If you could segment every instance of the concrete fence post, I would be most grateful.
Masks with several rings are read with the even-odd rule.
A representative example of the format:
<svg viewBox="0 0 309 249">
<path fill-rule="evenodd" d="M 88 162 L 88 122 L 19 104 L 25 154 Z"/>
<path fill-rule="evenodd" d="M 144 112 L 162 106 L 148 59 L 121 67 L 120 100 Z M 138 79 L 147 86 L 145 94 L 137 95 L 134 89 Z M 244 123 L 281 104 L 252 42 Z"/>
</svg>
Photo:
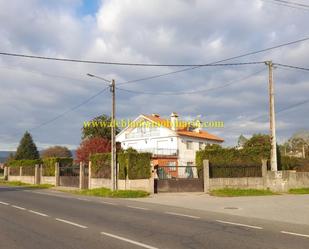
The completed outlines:
<svg viewBox="0 0 309 249">
<path fill-rule="evenodd" d="M 40 184 L 40 168 L 38 164 L 36 164 L 35 167 L 34 183 L 35 184 Z"/>
<path fill-rule="evenodd" d="M 8 168 L 6 165 L 4 168 L 4 179 L 7 180 L 8 180 Z"/>
<path fill-rule="evenodd" d="M 7 179 L 9 182 L 10 172 L 10 167 L 7 167 Z"/>
<path fill-rule="evenodd" d="M 56 162 L 55 165 L 55 185 L 56 187 L 60 185 L 60 175 L 59 162 Z"/>
<path fill-rule="evenodd" d="M 43 170 L 43 164 L 40 164 L 40 181 L 42 181 L 43 175 L 44 171 L 43 173 L 44 168 Z"/>
<path fill-rule="evenodd" d="M 23 175 L 23 167 L 20 167 L 20 169 L 19 176 L 22 177 Z"/>
<path fill-rule="evenodd" d="M 204 185 L 204 191 L 205 193 L 209 192 L 210 188 L 209 170 L 209 160 L 203 160 L 203 169 Z"/>
<path fill-rule="evenodd" d="M 267 161 L 266 159 L 262 159 L 262 175 L 264 188 L 267 188 Z"/>
<path fill-rule="evenodd" d="M 262 177 L 266 177 L 267 173 L 267 160 L 266 159 L 262 159 Z"/>
<path fill-rule="evenodd" d="M 91 161 L 89 161 L 88 166 L 88 189 L 91 189 L 92 186 L 91 185 L 92 172 L 91 165 L 92 165 Z"/>
<path fill-rule="evenodd" d="M 84 162 L 80 162 L 80 167 L 79 186 L 80 189 L 84 189 L 85 188 L 84 186 L 85 172 L 84 167 L 85 169 Z"/>
<path fill-rule="evenodd" d="M 149 182 L 150 186 L 149 187 L 150 195 L 153 195 L 155 193 L 154 178 L 154 166 L 155 165 L 151 164 L 150 171 L 150 177 Z"/>
</svg>

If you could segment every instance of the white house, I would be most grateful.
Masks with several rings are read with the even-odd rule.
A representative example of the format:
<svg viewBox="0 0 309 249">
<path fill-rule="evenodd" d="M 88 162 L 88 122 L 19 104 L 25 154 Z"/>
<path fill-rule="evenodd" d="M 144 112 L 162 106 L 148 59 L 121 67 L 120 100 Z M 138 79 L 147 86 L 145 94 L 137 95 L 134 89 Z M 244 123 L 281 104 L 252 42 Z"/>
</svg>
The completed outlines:
<svg viewBox="0 0 309 249">
<path fill-rule="evenodd" d="M 195 153 L 207 144 L 222 143 L 224 140 L 201 129 L 186 125 L 179 120 L 177 113 L 171 113 L 170 120 L 161 118 L 158 114 L 146 115 L 139 115 L 133 122 L 134 125 L 130 125 L 125 128 L 117 135 L 116 140 L 117 142 L 121 143 L 121 147 L 124 149 L 132 148 L 141 152 L 151 152 L 153 155 L 153 162 L 161 166 L 188 166 L 195 165 Z"/>
</svg>

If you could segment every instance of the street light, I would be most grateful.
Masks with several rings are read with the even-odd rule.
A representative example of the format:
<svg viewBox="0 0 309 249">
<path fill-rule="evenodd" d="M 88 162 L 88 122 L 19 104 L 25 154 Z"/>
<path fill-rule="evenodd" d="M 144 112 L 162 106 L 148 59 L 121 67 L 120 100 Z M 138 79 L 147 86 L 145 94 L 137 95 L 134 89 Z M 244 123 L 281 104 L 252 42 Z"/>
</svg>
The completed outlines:
<svg viewBox="0 0 309 249">
<path fill-rule="evenodd" d="M 109 83 L 110 85 L 110 90 L 112 93 L 112 107 L 111 114 L 112 112 L 111 119 L 111 143 L 112 147 L 111 152 L 111 190 L 113 191 L 117 190 L 117 173 L 116 154 L 116 130 L 115 123 L 116 125 L 115 118 L 115 81 L 114 79 L 110 80 L 105 79 L 105 78 L 88 73 L 87 72 L 87 76 L 99 79 Z"/>
</svg>

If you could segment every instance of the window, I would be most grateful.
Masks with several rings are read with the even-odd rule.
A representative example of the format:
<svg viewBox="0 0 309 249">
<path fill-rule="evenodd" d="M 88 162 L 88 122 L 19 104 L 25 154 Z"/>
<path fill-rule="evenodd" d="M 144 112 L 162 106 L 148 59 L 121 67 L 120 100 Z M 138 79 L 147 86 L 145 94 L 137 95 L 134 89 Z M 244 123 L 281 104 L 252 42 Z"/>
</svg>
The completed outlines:
<svg viewBox="0 0 309 249">
<path fill-rule="evenodd" d="M 205 148 L 203 147 L 205 147 L 203 142 L 199 142 L 199 149 L 201 150 Z"/>
<path fill-rule="evenodd" d="M 174 161 L 169 161 L 167 164 L 167 165 L 169 169 L 169 171 L 176 171 L 176 162 Z"/>
<path fill-rule="evenodd" d="M 193 150 L 193 142 L 191 141 L 186 141 L 186 149 L 189 150 Z"/>
</svg>

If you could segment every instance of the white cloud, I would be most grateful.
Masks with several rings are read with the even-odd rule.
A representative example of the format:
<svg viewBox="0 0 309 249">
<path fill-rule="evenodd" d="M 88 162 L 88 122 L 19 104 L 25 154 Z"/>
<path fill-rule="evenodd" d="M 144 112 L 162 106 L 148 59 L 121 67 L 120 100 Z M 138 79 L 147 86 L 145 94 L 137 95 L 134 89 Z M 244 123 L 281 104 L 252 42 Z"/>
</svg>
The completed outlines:
<svg viewBox="0 0 309 249">
<path fill-rule="evenodd" d="M 157 0 L 104 0 L 94 16 L 80 16 L 76 11 L 82 4 L 82 0 L 44 1 L 34 0 L 24 1 L 0 1 L 0 46 L 2 51 L 18 52 L 50 56 L 79 58 L 112 61 L 166 63 L 206 63 L 290 41 L 303 37 L 309 18 L 307 13 L 259 0 L 251 1 L 237 0 L 233 1 L 173 0 L 169 1 Z M 0 57 L 1 90 L 0 95 L 0 114 L 5 123 L 0 126 L 0 148 L 14 147 L 25 130 L 44 122 L 75 105 L 104 88 L 107 84 L 85 77 L 88 72 L 116 79 L 116 83 L 175 70 L 177 68 L 139 68 L 52 62 L 35 60 Z M 122 118 L 132 118 L 141 113 L 160 113 L 167 116 L 174 110 L 183 116 L 194 117 L 200 114 L 206 117 L 213 117 L 237 128 L 212 131 L 226 139 L 227 144 L 233 144 L 240 133 L 267 132 L 267 120 L 251 123 L 247 121 L 268 111 L 267 70 L 258 75 L 225 88 L 193 95 L 176 96 L 136 95 L 117 91 L 117 117 Z M 243 67 L 201 68 L 135 84 L 120 86 L 128 89 L 151 92 L 189 91 L 202 90 L 219 86 L 253 73 L 264 66 L 247 66 Z M 35 139 L 39 144 L 64 144 L 77 145 L 80 140 L 80 129 L 84 120 L 100 114 L 110 112 L 110 100 L 108 91 L 86 105 L 49 125 L 32 131 Z M 308 78 L 306 73 L 277 69 L 275 73 L 276 99 L 276 107 L 280 109 L 307 98 L 308 86 Z M 309 43 L 304 43 L 241 59 L 240 61 L 262 60 L 271 59 L 278 62 L 309 67 L 307 60 L 309 49 Z M 281 114 L 277 117 L 279 139 L 287 137 L 297 129 L 306 127 L 309 121 L 305 113 L 306 105 Z M 248 127 L 240 127 L 248 123 Z"/>
</svg>

